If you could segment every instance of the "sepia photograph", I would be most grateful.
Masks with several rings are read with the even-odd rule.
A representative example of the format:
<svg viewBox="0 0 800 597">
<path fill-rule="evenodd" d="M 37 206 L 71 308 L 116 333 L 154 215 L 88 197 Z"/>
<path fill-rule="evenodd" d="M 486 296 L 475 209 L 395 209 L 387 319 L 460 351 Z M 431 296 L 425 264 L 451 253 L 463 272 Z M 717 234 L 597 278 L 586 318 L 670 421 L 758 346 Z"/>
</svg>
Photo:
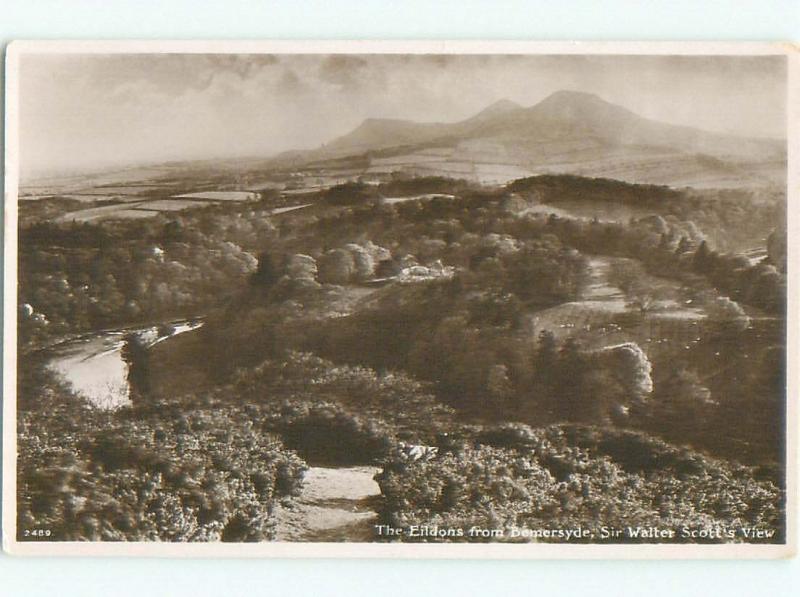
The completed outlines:
<svg viewBox="0 0 800 597">
<path fill-rule="evenodd" d="M 15 42 L 7 57 L 4 325 L 3 548 L 18 554 L 480 557 L 786 557 L 795 551 L 795 405 L 786 399 L 792 335 L 787 288 L 796 174 L 796 49 L 778 44 L 554 44 L 483 42 Z"/>
</svg>

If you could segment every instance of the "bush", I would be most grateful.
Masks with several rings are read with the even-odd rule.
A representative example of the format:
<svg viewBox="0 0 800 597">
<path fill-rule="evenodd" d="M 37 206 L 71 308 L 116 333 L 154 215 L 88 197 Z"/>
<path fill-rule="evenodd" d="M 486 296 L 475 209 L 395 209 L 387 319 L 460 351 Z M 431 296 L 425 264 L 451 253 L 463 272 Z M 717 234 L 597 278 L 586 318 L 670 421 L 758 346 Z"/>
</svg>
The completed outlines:
<svg viewBox="0 0 800 597">
<path fill-rule="evenodd" d="M 146 409 L 99 412 L 61 390 L 47 408 L 29 410 L 21 415 L 18 475 L 18 527 L 21 541 L 26 529 L 51 529 L 53 541 L 259 541 L 273 538 L 271 513 L 275 503 L 299 492 L 305 465 L 297 456 L 285 449 L 277 437 L 255 427 L 242 411 L 220 405 L 185 412 L 173 405 L 153 404 Z"/>
<path fill-rule="evenodd" d="M 532 448 L 540 439 L 536 432 L 532 428 L 527 425 L 518 423 L 505 423 L 488 427 L 482 430 L 477 434 L 476 439 L 478 443 L 494 447 L 512 449 L 521 449 L 523 450 Z"/>
<path fill-rule="evenodd" d="M 462 535 L 450 540 L 474 540 L 467 535 L 471 526 L 503 531 L 495 540 L 512 540 L 510 529 L 566 529 L 580 526 L 596 534 L 582 541 L 597 541 L 597 531 L 601 525 L 623 529 L 632 526 L 674 529 L 685 526 L 693 529 L 754 527 L 778 529 L 772 541 L 783 541 L 781 511 L 782 493 L 773 483 L 757 479 L 752 469 L 707 458 L 698 453 L 674 448 L 640 434 L 612 432 L 586 427 L 553 427 L 536 430 L 516 425 L 506 425 L 477 433 L 476 440 L 494 445 L 478 445 L 459 452 L 449 452 L 430 460 L 411 462 L 398 458 L 388 463 L 378 478 L 384 500 L 382 521 L 399 528 L 417 525 L 462 530 Z M 622 536 L 616 542 L 694 542 L 678 535 L 671 539 Z M 707 539 L 712 542 L 747 540 L 740 535 Z M 399 540 L 433 540 L 429 537 L 412 538 L 406 535 Z"/>
<path fill-rule="evenodd" d="M 393 436 L 400 433 L 411 434 L 414 441 L 433 441 L 437 433 L 453 425 L 453 411 L 436 400 L 429 387 L 402 373 L 387 372 L 380 374 L 369 368 L 358 366 L 338 365 L 309 353 L 289 351 L 282 358 L 265 361 L 255 368 L 239 370 L 232 384 L 224 393 L 236 397 L 237 401 L 259 405 L 270 412 L 282 409 L 281 413 L 296 421 L 299 415 L 295 410 L 302 407 L 307 415 L 317 417 L 320 412 L 336 408 L 338 413 L 331 421 L 348 413 L 362 421 L 373 421 Z"/>
<path fill-rule="evenodd" d="M 394 442 L 394 437 L 389 428 L 381 422 L 348 412 L 340 406 L 330 403 L 322 403 L 310 405 L 303 403 L 285 403 L 277 416 L 265 423 L 265 427 L 281 434 L 285 443 L 290 447 L 298 451 L 306 460 L 315 464 L 342 465 L 373 464 L 387 455 Z"/>
</svg>

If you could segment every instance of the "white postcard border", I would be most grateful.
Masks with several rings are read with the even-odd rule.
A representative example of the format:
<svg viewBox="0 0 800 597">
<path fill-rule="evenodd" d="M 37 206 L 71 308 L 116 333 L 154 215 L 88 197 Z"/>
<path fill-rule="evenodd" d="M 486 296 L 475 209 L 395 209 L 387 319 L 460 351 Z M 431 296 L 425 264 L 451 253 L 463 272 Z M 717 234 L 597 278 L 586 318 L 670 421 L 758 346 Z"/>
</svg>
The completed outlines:
<svg viewBox="0 0 800 597">
<path fill-rule="evenodd" d="M 211 557 L 471 559 L 767 559 L 793 557 L 797 548 L 797 457 L 798 411 L 796 401 L 800 371 L 798 324 L 800 309 L 798 265 L 800 261 L 800 173 L 798 135 L 800 119 L 800 45 L 786 42 L 574 42 L 441 40 L 437 41 L 309 40 L 237 41 L 217 40 L 195 41 L 107 40 L 19 40 L 6 46 L 5 129 L 3 360 L 3 456 L 2 549 L 12 555 L 62 556 Z M 238 544 L 204 543 L 19 542 L 16 538 L 16 438 L 17 276 L 17 204 L 19 173 L 19 57 L 27 53 L 117 54 L 121 53 L 388 54 L 509 54 L 690 55 L 786 55 L 788 64 L 787 107 L 788 176 L 787 187 L 787 232 L 788 240 L 786 464 L 786 543 L 781 545 L 737 544 L 706 545 L 684 544 L 483 544 L 307 543 L 271 542 Z"/>
</svg>

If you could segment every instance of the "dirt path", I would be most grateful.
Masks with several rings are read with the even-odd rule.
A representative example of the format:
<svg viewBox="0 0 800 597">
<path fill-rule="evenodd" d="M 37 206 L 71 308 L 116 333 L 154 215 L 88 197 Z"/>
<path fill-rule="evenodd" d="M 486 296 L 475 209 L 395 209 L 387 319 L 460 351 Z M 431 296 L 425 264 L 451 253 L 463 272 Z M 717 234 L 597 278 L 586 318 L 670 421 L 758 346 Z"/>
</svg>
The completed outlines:
<svg viewBox="0 0 800 597">
<path fill-rule="evenodd" d="M 373 477 L 380 470 L 374 467 L 361 466 L 341 468 L 312 467 L 306 472 L 302 494 L 287 506 L 281 506 L 276 513 L 277 520 L 276 541 L 336 542 L 349 541 L 371 541 L 374 537 L 372 526 L 375 520 L 374 502 L 381 493 Z"/>
</svg>

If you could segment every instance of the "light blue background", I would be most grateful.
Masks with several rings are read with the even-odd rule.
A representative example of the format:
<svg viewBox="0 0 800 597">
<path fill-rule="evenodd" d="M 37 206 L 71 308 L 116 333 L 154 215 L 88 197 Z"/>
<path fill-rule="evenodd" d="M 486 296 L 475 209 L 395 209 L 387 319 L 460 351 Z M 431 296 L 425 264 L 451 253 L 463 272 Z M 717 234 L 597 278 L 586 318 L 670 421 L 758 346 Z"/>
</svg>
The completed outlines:
<svg viewBox="0 0 800 597">
<path fill-rule="evenodd" d="M 442 38 L 631 40 L 800 40 L 800 0 L 559 1 L 535 2 L 516 0 L 410 0 L 288 1 L 222 0 L 213 3 L 197 0 L 0 0 L 0 44 L 23 38 L 265 39 Z M 272 560 L 21 559 L 0 555 L 0 595 L 104 596 L 211 595 L 463 595 L 598 595 L 645 594 L 649 596 L 702 595 L 800 595 L 800 559 L 789 562 L 599 562 L 559 562 Z"/>
</svg>

